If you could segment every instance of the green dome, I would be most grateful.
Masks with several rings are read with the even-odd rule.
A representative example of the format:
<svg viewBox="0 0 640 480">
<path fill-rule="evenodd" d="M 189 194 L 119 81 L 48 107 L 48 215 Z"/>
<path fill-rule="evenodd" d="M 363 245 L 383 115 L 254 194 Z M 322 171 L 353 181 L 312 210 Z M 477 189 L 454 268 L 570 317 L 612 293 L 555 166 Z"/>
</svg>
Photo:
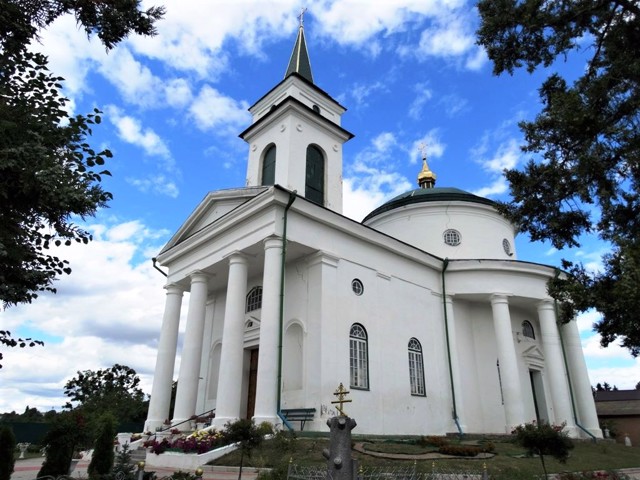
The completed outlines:
<svg viewBox="0 0 640 480">
<path fill-rule="evenodd" d="M 401 207 L 412 204 L 418 203 L 452 201 L 457 201 L 484 204 L 494 206 L 495 202 L 489 199 L 475 195 L 465 191 L 455 188 L 441 188 L 436 187 L 432 188 L 420 188 L 409 191 L 397 196 L 381 205 L 366 216 L 362 222 L 363 223 L 382 213 Z"/>
</svg>

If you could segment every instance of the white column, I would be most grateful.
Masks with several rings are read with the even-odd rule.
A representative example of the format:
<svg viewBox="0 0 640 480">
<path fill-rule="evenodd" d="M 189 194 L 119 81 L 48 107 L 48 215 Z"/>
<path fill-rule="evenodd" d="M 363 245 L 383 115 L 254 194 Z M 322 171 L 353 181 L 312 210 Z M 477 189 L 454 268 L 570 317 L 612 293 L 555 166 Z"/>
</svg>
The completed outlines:
<svg viewBox="0 0 640 480">
<path fill-rule="evenodd" d="M 463 389 L 460 372 L 460 365 L 457 344 L 457 340 L 452 300 L 450 296 L 445 296 L 445 305 L 447 316 L 447 320 L 450 348 L 450 357 L 453 381 L 453 385 L 455 392 L 455 403 L 458 421 L 463 432 L 466 430 L 466 418 L 464 414 Z M 455 429 L 458 426 L 454 425 Z"/>
<path fill-rule="evenodd" d="M 265 257 L 264 262 L 262 304 L 260 330 L 260 343 L 256 390 L 255 414 L 253 418 L 256 424 L 267 421 L 275 425 L 279 422 L 277 415 L 277 395 L 279 386 L 278 381 L 278 368 L 280 324 L 280 299 L 282 248 L 282 238 L 270 237 L 264 240 Z"/>
<path fill-rule="evenodd" d="M 143 430 L 154 432 L 157 428 L 162 426 L 165 420 L 169 418 L 170 401 L 177 345 L 180 315 L 183 292 L 180 287 L 174 284 L 168 284 L 163 288 L 167 289 L 165 307 L 159 341 L 156 363 L 147 419 Z"/>
<path fill-rule="evenodd" d="M 537 309 L 541 333 L 541 340 L 545 356 L 545 370 L 550 382 L 551 395 L 554 408 L 555 424 L 566 423 L 566 431 L 573 437 L 577 436 L 576 429 L 571 408 L 571 400 L 559 333 L 553 302 L 549 300 L 543 300 L 537 305 Z"/>
<path fill-rule="evenodd" d="M 248 261 L 242 253 L 236 252 L 229 257 L 229 273 L 226 298 L 221 355 L 215 417 L 212 425 L 219 428 L 229 421 L 234 421 L 241 418 L 240 408 L 243 376 L 245 299 L 247 287 Z"/>
<path fill-rule="evenodd" d="M 579 333 L 576 321 L 573 320 L 562 326 L 562 331 L 570 374 L 574 397 L 577 410 L 577 414 L 580 425 L 598 438 L 602 438 L 602 432 L 599 426 L 594 400 L 587 369 L 584 357 Z"/>
<path fill-rule="evenodd" d="M 517 426 L 525 422 L 524 415 L 522 392 L 519 378 L 517 358 L 513 339 L 508 300 L 506 295 L 493 294 L 491 298 L 494 325 L 502 383 L 506 424 L 505 429 L 507 433 Z"/>
<path fill-rule="evenodd" d="M 199 379 L 205 317 L 207 294 L 208 296 L 207 275 L 201 272 L 197 271 L 191 274 L 191 288 L 187 321 L 176 395 L 176 402 L 172 424 L 183 422 L 195 414 Z M 176 427 L 182 430 L 189 430 L 191 425 L 188 421 Z"/>
</svg>

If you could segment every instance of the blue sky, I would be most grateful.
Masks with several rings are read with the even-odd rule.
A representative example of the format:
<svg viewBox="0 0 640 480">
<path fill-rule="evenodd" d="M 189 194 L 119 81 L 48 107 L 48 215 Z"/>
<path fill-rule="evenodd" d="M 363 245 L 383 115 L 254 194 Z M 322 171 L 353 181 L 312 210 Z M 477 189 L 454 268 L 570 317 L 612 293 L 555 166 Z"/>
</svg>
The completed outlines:
<svg viewBox="0 0 640 480">
<path fill-rule="evenodd" d="M 4 329 L 46 340 L 45 347 L 7 352 L 0 375 L 0 411 L 23 410 L 26 405 L 47 409 L 64 405 L 63 384 L 79 370 L 105 368 L 119 362 L 137 370 L 148 393 L 155 363 L 155 347 L 164 305 L 163 277 L 152 268 L 151 260 L 208 191 L 245 185 L 248 147 L 237 135 L 250 124 L 247 108 L 283 78 L 296 35 L 301 4 L 295 1 L 223 0 L 167 0 L 167 17 L 159 23 L 157 38 L 132 37 L 107 54 L 99 41 L 89 41 L 70 16 L 56 21 L 34 48 L 48 54 L 52 71 L 66 78 L 65 91 L 72 112 L 87 113 L 95 106 L 104 112 L 102 124 L 94 129 L 91 145 L 110 148 L 115 155 L 106 165 L 113 175 L 103 185 L 115 196 L 109 207 L 85 222 L 96 238 L 89 246 L 74 245 L 59 252 L 72 261 L 73 274 L 57 282 L 58 295 L 42 295 L 35 303 L 0 312 Z M 358 220 L 385 200 L 414 187 L 420 167 L 418 145 L 426 142 L 430 168 L 437 174 L 437 185 L 456 187 L 502 201 L 509 197 L 501 170 L 521 165 L 528 159 L 518 149 L 523 140 L 516 123 L 533 118 L 540 108 L 537 89 L 548 72 L 517 73 L 496 78 L 483 50 L 475 44 L 474 32 L 479 21 L 472 2 L 461 0 L 397 0 L 393 1 L 323 0 L 306 5 L 305 30 L 315 83 L 347 108 L 342 126 L 356 135 L 344 147 L 344 213 Z M 598 314 L 590 311 L 579 319 L 592 384 L 606 381 L 621 388 L 633 388 L 640 379 L 640 363 L 620 347 L 599 348 L 599 339 L 590 329 Z M 597 268 L 605 246 L 588 237 L 580 248 L 558 253 L 547 244 L 530 244 L 522 234 L 517 240 L 518 259 L 557 265 L 563 257 Z M 574 77 L 584 66 L 578 56 L 550 68 Z"/>
</svg>

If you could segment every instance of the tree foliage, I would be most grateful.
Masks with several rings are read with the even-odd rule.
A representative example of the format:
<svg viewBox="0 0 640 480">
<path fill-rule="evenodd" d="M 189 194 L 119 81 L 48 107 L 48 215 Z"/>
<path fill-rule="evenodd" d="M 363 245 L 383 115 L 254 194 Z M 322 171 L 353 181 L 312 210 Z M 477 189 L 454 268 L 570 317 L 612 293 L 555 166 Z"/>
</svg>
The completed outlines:
<svg viewBox="0 0 640 480">
<path fill-rule="evenodd" d="M 521 170 L 505 171 L 513 199 L 499 208 L 534 240 L 548 240 L 558 249 L 579 246 L 582 234 L 595 234 L 611 246 L 611 251 L 602 257 L 603 268 L 601 272 L 588 271 L 583 265 L 563 261 L 563 267 L 569 275 L 559 276 L 549 284 L 549 293 L 562 303 L 562 321 L 567 322 L 580 311 L 595 307 L 603 316 L 594 326 L 601 336 L 603 347 L 617 339 L 635 355 L 640 354 L 640 334 L 636 314 L 640 307 L 640 51 L 640 5 L 632 0 L 584 0 L 548 2 L 540 0 L 479 0 L 478 7 L 481 17 L 478 39 L 493 62 L 495 75 L 525 67 L 530 73 L 541 66 L 552 72 L 539 89 L 542 109 L 534 120 L 519 123 L 526 141 L 523 151 L 535 155 Z M 581 76 L 570 82 L 554 71 L 558 57 L 564 59 L 571 55 L 586 56 L 586 65 Z"/>
<path fill-rule="evenodd" d="M 0 480 L 10 480 L 12 474 L 14 470 L 15 460 L 16 439 L 12 429 L 8 426 L 4 425 L 0 425 Z"/>
<path fill-rule="evenodd" d="M 21 339 L 23 338 L 13 338 L 10 331 L 4 330 L 0 330 L 0 345 L 8 347 L 18 347 L 22 348 L 27 347 L 32 347 L 36 345 L 45 345 L 42 341 L 29 338 Z M 3 355 L 0 351 L 0 360 L 3 360 Z M 0 364 L 0 368 L 2 368 L 2 364 Z"/>
<path fill-rule="evenodd" d="M 64 412 L 56 417 L 53 423 L 52 428 L 47 431 L 42 442 L 45 447 L 46 457 L 37 477 L 51 476 L 55 477 L 68 474 L 75 450 L 80 446 L 87 442 L 87 430 L 84 416 L 79 412 Z"/>
<path fill-rule="evenodd" d="M 97 418 L 106 412 L 112 413 L 119 423 L 145 420 L 147 405 L 144 394 L 139 387 L 140 380 L 135 370 L 127 366 L 116 364 L 107 369 L 78 371 L 77 376 L 68 381 L 65 385 L 64 393 L 71 400 L 65 405 L 66 409 L 82 411 L 89 418 Z"/>
<path fill-rule="evenodd" d="M 525 448 L 528 456 L 539 456 L 546 479 L 547 477 L 547 472 L 544 460 L 544 455 L 550 455 L 561 463 L 566 463 L 570 450 L 574 448 L 573 442 L 563 430 L 565 424 L 559 425 L 551 425 L 545 422 L 532 422 L 517 426 L 512 432 L 515 436 L 515 443 Z"/>
<path fill-rule="evenodd" d="M 0 301 L 6 306 L 33 301 L 40 291 L 56 291 L 52 284 L 58 276 L 72 272 L 67 261 L 49 252 L 52 246 L 70 245 L 74 242 L 89 243 L 91 234 L 74 224 L 75 219 L 93 215 L 111 199 L 111 194 L 103 189 L 100 183 L 109 172 L 101 167 L 112 154 L 109 150 L 96 151 L 87 143 L 94 125 L 100 123 L 101 118 L 98 109 L 87 115 L 70 116 L 67 111 L 67 100 L 61 93 L 63 79 L 48 72 L 46 56 L 28 51 L 29 44 L 60 15 L 72 14 L 88 35 L 96 35 L 109 50 L 131 33 L 155 35 L 154 23 L 164 15 L 164 7 L 153 7 L 145 11 L 140 11 L 140 0 L 0 0 Z"/>
<path fill-rule="evenodd" d="M 223 433 L 225 441 L 229 444 L 237 443 L 241 453 L 238 479 L 241 480 L 244 456 L 250 457 L 253 450 L 261 444 L 266 433 L 272 433 L 270 426 L 262 425 L 259 427 L 250 419 L 240 419 L 233 422 L 229 422 L 225 425 L 225 429 Z"/>
<path fill-rule="evenodd" d="M 116 420 L 112 414 L 106 413 L 100 417 L 92 458 L 87 470 L 89 478 L 99 478 L 109 473 L 114 465 L 114 438 L 116 435 Z"/>
</svg>

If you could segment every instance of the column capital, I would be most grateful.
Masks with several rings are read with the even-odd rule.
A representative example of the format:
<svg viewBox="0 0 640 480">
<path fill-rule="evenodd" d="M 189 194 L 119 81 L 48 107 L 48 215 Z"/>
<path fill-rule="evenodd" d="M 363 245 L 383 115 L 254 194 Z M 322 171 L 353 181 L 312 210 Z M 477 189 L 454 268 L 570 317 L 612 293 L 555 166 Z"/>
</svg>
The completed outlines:
<svg viewBox="0 0 640 480">
<path fill-rule="evenodd" d="M 263 243 L 265 251 L 266 250 L 272 248 L 282 248 L 282 238 L 274 235 L 275 236 L 270 236 L 263 239 Z"/>
<path fill-rule="evenodd" d="M 195 283 L 206 283 L 208 279 L 209 275 L 199 270 L 195 270 L 197 271 L 194 271 L 189 275 L 192 286 Z"/>
<path fill-rule="evenodd" d="M 184 290 L 182 287 L 175 283 L 168 283 L 163 287 L 166 291 L 168 296 L 170 294 L 183 296 Z"/>
<path fill-rule="evenodd" d="M 494 293 L 490 295 L 490 300 L 492 305 L 497 304 L 504 303 L 502 304 L 507 304 L 509 303 L 508 298 L 511 294 L 501 293 Z"/>
<path fill-rule="evenodd" d="M 237 264 L 241 264 L 245 265 L 248 264 L 248 256 L 244 252 L 237 250 L 233 252 L 232 252 L 224 257 L 229 260 L 229 264 L 232 265 Z"/>
<path fill-rule="evenodd" d="M 546 299 L 541 299 L 536 305 L 536 307 L 539 312 L 545 310 L 555 310 L 554 302 L 553 299 L 549 298 L 544 298 Z"/>
</svg>

